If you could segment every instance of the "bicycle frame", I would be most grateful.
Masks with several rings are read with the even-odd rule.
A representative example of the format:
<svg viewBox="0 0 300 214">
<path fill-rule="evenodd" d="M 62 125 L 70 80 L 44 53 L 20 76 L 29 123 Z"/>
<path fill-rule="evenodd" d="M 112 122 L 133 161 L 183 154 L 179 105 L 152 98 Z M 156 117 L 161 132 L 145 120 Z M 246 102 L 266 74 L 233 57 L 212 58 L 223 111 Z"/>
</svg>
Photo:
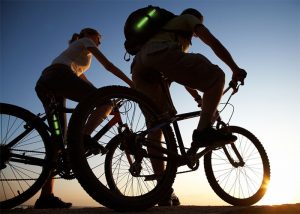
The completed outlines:
<svg viewBox="0 0 300 214">
<path fill-rule="evenodd" d="M 176 158 L 180 162 L 179 166 L 189 164 L 187 163 L 191 162 L 193 166 L 200 158 L 209 152 L 217 148 L 207 147 L 192 157 L 188 157 L 185 148 L 184 144 L 178 123 L 179 121 L 200 117 L 202 111 L 195 111 L 186 113 L 178 114 L 171 118 L 167 119 L 163 119 L 153 126 L 144 131 L 140 132 L 138 135 L 144 138 L 146 137 L 146 135 L 154 131 L 159 130 L 165 126 L 171 124 L 173 126 L 178 146 L 180 150 L 180 154 L 173 152 L 171 152 L 164 148 L 158 146 L 152 145 L 145 145 L 151 147 L 175 159 Z M 110 128 L 118 123 L 119 125 L 119 130 L 121 133 L 121 128 L 127 126 L 122 121 L 120 113 L 118 109 L 118 105 L 115 101 L 113 110 L 110 114 L 114 116 L 93 138 L 98 141 Z M 233 166 L 243 166 L 244 162 L 241 156 L 236 148 L 234 144 L 231 144 L 232 148 L 239 160 L 239 162 L 234 162 L 227 150 L 225 146 L 222 147 L 228 159 Z M 227 125 L 221 120 L 219 113 L 215 119 L 216 125 L 218 128 L 220 125 L 223 127 Z M 237 85 L 236 89 L 231 86 L 224 90 L 223 94 L 227 93 L 231 87 L 233 91 L 227 102 L 228 103 L 232 95 L 236 93 L 240 85 Z M 131 152 L 125 150 L 128 161 L 131 165 L 135 163 L 132 159 L 129 154 Z M 166 161 L 166 158 L 153 155 L 145 154 L 145 157 L 161 159 Z M 197 168 L 197 164 L 196 167 L 189 167 L 194 170 Z M 139 159 L 135 161 L 140 161 Z"/>
</svg>

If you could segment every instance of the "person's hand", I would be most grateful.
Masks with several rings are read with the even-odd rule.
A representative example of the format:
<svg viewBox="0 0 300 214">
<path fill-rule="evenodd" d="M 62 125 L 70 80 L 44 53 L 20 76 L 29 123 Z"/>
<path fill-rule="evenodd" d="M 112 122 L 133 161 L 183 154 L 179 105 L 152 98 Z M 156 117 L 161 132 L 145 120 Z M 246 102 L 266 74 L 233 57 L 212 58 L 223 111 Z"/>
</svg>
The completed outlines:
<svg viewBox="0 0 300 214">
<path fill-rule="evenodd" d="M 232 80 L 233 84 L 237 85 L 238 82 L 241 82 L 241 85 L 244 85 L 244 81 L 247 75 L 247 72 L 243 69 L 237 68 L 239 69 L 237 69 L 233 71 Z"/>
</svg>

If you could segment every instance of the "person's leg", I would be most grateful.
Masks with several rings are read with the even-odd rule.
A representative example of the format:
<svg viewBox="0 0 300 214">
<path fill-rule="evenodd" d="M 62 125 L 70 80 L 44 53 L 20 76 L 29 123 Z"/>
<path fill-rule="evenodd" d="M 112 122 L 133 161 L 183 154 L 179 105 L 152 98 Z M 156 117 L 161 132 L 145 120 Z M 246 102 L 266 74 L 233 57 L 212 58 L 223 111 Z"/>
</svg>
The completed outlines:
<svg viewBox="0 0 300 214">
<path fill-rule="evenodd" d="M 166 62 L 163 66 L 157 66 L 164 75 L 169 79 L 183 85 L 203 92 L 202 108 L 201 117 L 197 129 L 202 130 L 210 126 L 212 118 L 216 110 L 222 96 L 224 86 L 225 78 L 224 72 L 217 66 L 212 64 L 209 60 L 202 55 L 198 54 L 191 54 L 174 52 L 167 55 L 170 58 L 175 58 L 173 63 Z"/>
<path fill-rule="evenodd" d="M 216 81 L 214 83 L 211 87 L 204 91 L 203 95 L 202 104 L 202 110 L 200 120 L 197 128 L 200 132 L 201 131 L 212 125 L 212 118 L 216 112 L 216 110 L 219 104 L 220 100 L 222 96 L 225 80 L 225 78 L 224 73 L 221 71 L 216 73 L 217 77 Z"/>
<path fill-rule="evenodd" d="M 53 88 L 54 92 L 59 95 L 67 98 L 77 102 L 81 102 L 82 101 L 93 93 L 97 91 L 97 90 L 94 86 L 78 77 L 71 72 L 65 71 L 64 77 L 60 76 L 60 79 L 55 81 L 56 83 Z M 111 104 L 103 104 L 105 105 L 98 106 L 91 112 L 85 125 L 83 131 L 83 137 L 85 149 L 87 153 L 99 154 L 103 148 L 96 140 L 92 139 L 91 134 L 102 122 L 110 113 L 112 109 Z M 67 86 L 61 82 L 68 82 Z M 57 84 L 59 80 L 61 83 Z"/>
<path fill-rule="evenodd" d="M 40 196 L 35 203 L 34 207 L 39 209 L 50 208 L 68 208 L 72 206 L 72 203 L 64 202 L 59 198 L 54 196 L 53 191 L 54 193 L 54 181 L 53 177 L 50 177 L 45 183 L 42 188 L 41 191 Z M 54 94 L 48 91 L 46 87 L 43 85 L 43 81 L 39 80 L 37 83 L 35 90 L 44 107 L 46 114 L 48 114 L 49 110 L 50 103 L 51 103 L 53 98 L 60 104 L 58 105 L 65 106 L 66 100 L 62 97 L 54 97 Z M 65 134 L 66 126 L 66 116 L 63 112 L 59 115 L 58 115 L 60 122 L 62 132 L 63 136 Z M 48 122 L 51 129 L 53 129 L 53 127 L 51 123 L 52 122 L 52 118 L 48 118 Z M 53 149 L 55 150 L 52 152 L 56 153 L 58 148 L 54 146 Z"/>
<path fill-rule="evenodd" d="M 169 90 L 167 87 L 167 83 L 165 89 L 162 81 L 161 74 L 143 67 L 137 63 L 133 67 L 133 72 L 132 79 L 135 85 L 135 89 L 141 92 L 154 101 L 160 109 L 162 114 L 171 116 L 176 114 L 176 110 L 172 104 L 168 102 L 169 98 L 165 93 L 165 90 Z M 166 195 L 158 204 L 160 206 L 176 206 L 180 205 L 180 201 L 172 189 Z M 154 174 L 158 176 L 164 173 L 165 168 L 164 161 L 153 158 L 150 159 Z M 150 143 L 157 147 L 162 147 L 161 141 L 163 132 L 159 130 L 149 134 L 147 137 Z M 163 153 L 154 148 L 150 146 L 146 148 L 149 154 L 150 155 L 163 156 Z M 151 118 L 144 112 L 147 122 L 147 126 L 151 126 Z"/>
<path fill-rule="evenodd" d="M 83 132 L 85 133 L 83 134 L 90 136 L 94 130 L 98 127 L 105 118 L 110 114 L 112 110 L 112 106 L 110 105 L 102 105 L 93 110 L 93 111 L 90 116 L 86 124 Z"/>
<path fill-rule="evenodd" d="M 201 54 L 185 53 L 179 50 L 169 48 L 167 51 L 162 52 L 157 55 L 149 55 L 143 59 L 148 65 L 152 65 L 155 69 L 161 72 L 167 78 L 180 84 L 204 92 L 203 99 L 201 116 L 198 125 L 193 134 L 193 141 L 197 143 L 198 146 L 215 146 L 235 141 L 236 137 L 230 134 L 225 134 L 212 128 L 212 124 L 211 122 L 216 110 L 222 96 L 224 86 L 225 78 L 224 72 L 217 66 L 213 64 Z"/>
<path fill-rule="evenodd" d="M 164 162 L 160 160 L 153 158 L 151 158 L 150 160 L 153 168 L 154 174 L 158 176 L 162 174 L 165 169 Z M 159 130 L 149 134 L 148 137 L 147 137 L 150 142 L 150 144 L 154 144 L 155 147 L 162 147 L 161 142 L 162 135 L 162 131 L 160 130 Z M 164 155 L 159 151 L 156 149 L 155 149 L 150 145 L 148 148 L 147 146 L 147 150 L 149 154 L 149 155 L 162 156 Z"/>
<path fill-rule="evenodd" d="M 97 90 L 96 88 L 78 77 L 69 70 L 62 67 L 62 70 L 48 69 L 48 76 L 42 76 L 39 80 L 36 87 L 37 94 L 42 102 L 47 113 L 50 102 L 49 97 L 49 92 L 54 95 L 57 101 L 65 108 L 66 98 L 79 102 L 90 94 Z M 53 195 L 54 187 L 54 179 L 50 178 L 44 185 L 41 192 L 40 197 L 36 202 L 35 207 L 38 208 L 68 208 L 73 204 L 63 202 L 58 198 Z M 105 108 L 95 109 L 93 113 L 90 118 L 91 122 L 88 121 L 87 126 L 86 124 L 88 134 L 92 133 L 93 128 L 99 125 L 102 121 L 105 115 L 109 114 L 107 109 L 108 107 Z M 65 135 L 67 129 L 67 125 L 66 114 L 62 113 L 59 117 L 60 119 L 62 131 Z M 107 110 L 103 113 L 102 110 Z"/>
<path fill-rule="evenodd" d="M 94 86 L 86 82 L 80 78 L 75 75 L 72 71 L 67 70 L 57 71 L 57 74 L 52 76 L 52 78 L 46 82 L 47 88 L 57 95 L 61 96 L 74 101 L 79 102 L 83 101 L 87 97 L 93 93 L 97 90 Z M 101 123 L 106 116 L 108 116 L 112 109 L 111 105 L 104 105 L 98 107 L 93 111 L 88 120 L 85 127 L 84 132 L 85 134 L 90 135 L 95 128 Z"/>
<path fill-rule="evenodd" d="M 47 180 L 43 187 L 41 191 L 41 196 L 49 195 L 53 194 L 54 181 L 55 180 L 51 178 Z"/>
</svg>

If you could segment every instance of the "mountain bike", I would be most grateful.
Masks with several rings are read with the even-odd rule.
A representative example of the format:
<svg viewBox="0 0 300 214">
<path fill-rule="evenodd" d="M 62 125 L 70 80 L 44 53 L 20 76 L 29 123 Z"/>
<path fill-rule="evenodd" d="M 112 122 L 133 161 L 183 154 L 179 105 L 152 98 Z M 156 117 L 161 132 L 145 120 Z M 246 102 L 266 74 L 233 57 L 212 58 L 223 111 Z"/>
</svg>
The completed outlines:
<svg viewBox="0 0 300 214">
<path fill-rule="evenodd" d="M 207 147 L 194 154 L 188 155 L 177 122 L 201 116 L 201 111 L 197 111 L 174 115 L 169 115 L 163 112 L 147 97 L 136 90 L 120 86 L 109 86 L 98 89 L 98 91 L 76 107 L 71 117 L 69 125 L 68 138 L 72 168 L 80 184 L 90 196 L 100 203 L 110 208 L 120 211 L 140 211 L 156 205 L 161 198 L 168 193 L 172 186 L 177 173 L 184 173 L 197 170 L 199 166 L 199 159 L 203 157 L 205 173 L 210 185 L 217 195 L 226 202 L 233 205 L 251 205 L 259 201 L 266 192 L 270 177 L 270 166 L 268 157 L 261 143 L 252 133 L 245 129 L 237 126 L 232 126 L 222 120 L 219 113 L 215 119 L 214 125 L 216 129 L 236 135 L 238 139 L 233 143 L 217 147 Z M 113 114 L 106 118 L 106 123 L 95 129 L 93 136 L 94 140 L 98 140 L 105 133 L 106 139 L 103 144 L 107 152 L 94 159 L 88 159 L 84 154 L 82 131 L 86 122 L 95 107 L 109 102 L 113 107 Z M 152 161 L 159 161 L 163 168 L 160 173 L 155 172 Z M 228 106 L 230 98 L 238 91 L 239 84 L 234 89 L 224 107 Z M 154 140 L 153 136 L 158 132 L 162 133 L 161 141 Z M 180 166 L 186 166 L 190 169 L 183 171 L 177 171 Z M 223 92 L 228 92 L 231 86 Z"/>
</svg>

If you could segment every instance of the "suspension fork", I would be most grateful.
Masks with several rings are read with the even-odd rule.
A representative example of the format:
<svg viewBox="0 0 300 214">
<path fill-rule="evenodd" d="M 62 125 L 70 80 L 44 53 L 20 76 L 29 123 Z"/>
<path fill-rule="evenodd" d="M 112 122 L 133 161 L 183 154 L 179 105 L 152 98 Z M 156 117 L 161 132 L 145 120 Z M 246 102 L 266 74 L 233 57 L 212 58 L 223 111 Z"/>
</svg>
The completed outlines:
<svg viewBox="0 0 300 214">
<path fill-rule="evenodd" d="M 241 167 L 245 165 L 245 162 L 244 162 L 242 157 L 236 147 L 234 143 L 232 144 L 231 145 L 232 150 L 233 148 L 234 153 L 238 159 L 238 162 L 233 160 L 233 159 L 229 153 L 226 147 L 227 146 L 223 146 L 222 148 L 227 158 L 232 165 L 233 166 L 236 168 L 240 166 L 241 166 Z"/>
<path fill-rule="evenodd" d="M 230 144 L 230 145 L 234 153 L 238 160 L 238 162 L 233 160 L 232 155 L 230 155 L 226 147 L 227 146 L 223 146 L 222 148 L 227 158 L 232 165 L 232 166 L 236 167 L 236 168 L 240 166 L 244 166 L 245 162 L 244 162 L 242 157 L 235 144 L 236 143 L 234 143 Z M 218 119 L 218 124 L 222 123 L 221 124 L 222 128 L 225 129 L 226 129 L 226 131 L 230 132 L 229 128 L 225 123 L 220 120 L 222 119 Z"/>
<path fill-rule="evenodd" d="M 232 166 L 236 167 L 236 168 L 240 166 L 244 166 L 245 162 L 244 163 L 243 159 L 235 145 L 235 143 L 230 144 L 231 147 L 234 152 L 234 153 L 238 160 L 238 162 L 234 161 L 234 160 L 229 153 L 226 147 L 227 146 L 223 146 L 222 148 L 227 158 L 232 165 Z M 228 132 L 230 132 L 228 125 L 223 122 L 218 112 L 215 118 L 217 123 L 217 129 L 224 129 Z"/>
</svg>

